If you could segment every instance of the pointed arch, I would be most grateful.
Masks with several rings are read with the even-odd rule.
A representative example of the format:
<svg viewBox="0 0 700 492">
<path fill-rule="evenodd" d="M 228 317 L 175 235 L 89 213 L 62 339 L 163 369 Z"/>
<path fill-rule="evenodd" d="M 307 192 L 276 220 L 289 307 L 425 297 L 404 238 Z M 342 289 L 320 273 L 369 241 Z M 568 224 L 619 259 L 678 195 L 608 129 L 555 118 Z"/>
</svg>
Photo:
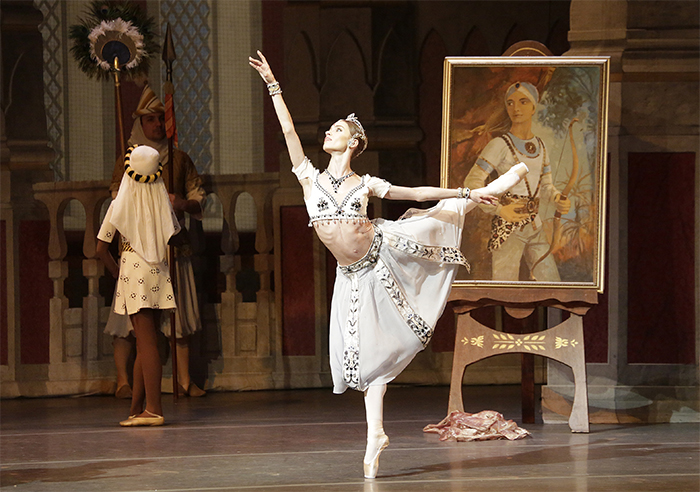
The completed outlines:
<svg viewBox="0 0 700 492">
<path fill-rule="evenodd" d="M 440 160 L 441 140 L 443 60 L 448 55 L 445 40 L 432 28 L 425 39 L 419 55 L 420 82 L 418 91 L 419 107 L 419 123 L 424 135 L 419 146 L 422 152 L 425 165 L 426 184 L 438 186 L 440 179 Z"/>
<path fill-rule="evenodd" d="M 501 48 L 501 53 L 504 53 L 509 47 L 518 42 L 528 40 L 528 36 L 524 29 L 520 26 L 518 24 L 514 24 L 509 31 L 507 35 Z"/>
<path fill-rule="evenodd" d="M 360 45 L 348 30 L 342 30 L 333 42 L 326 58 L 324 83 L 321 88 L 320 94 L 322 118 L 328 120 L 341 117 L 351 112 L 355 112 L 364 121 L 374 116 L 372 90 L 366 81 L 368 80 L 365 61 Z"/>
<path fill-rule="evenodd" d="M 302 30 L 292 41 L 286 65 L 295 69 L 286 71 L 286 86 L 287 96 L 286 100 L 291 114 L 294 115 L 295 121 L 299 122 L 318 121 L 319 115 L 319 97 L 317 59 L 311 40 L 306 32 Z"/>
<path fill-rule="evenodd" d="M 414 114 L 416 101 L 414 79 L 411 64 L 411 53 L 406 43 L 402 42 L 392 26 L 387 33 L 380 47 L 378 67 L 378 80 L 374 96 L 376 116 L 406 117 Z"/>
<path fill-rule="evenodd" d="M 462 46 L 461 53 L 462 56 L 492 56 L 495 54 L 491 52 L 487 39 L 481 30 L 475 26 L 468 33 Z"/>
</svg>

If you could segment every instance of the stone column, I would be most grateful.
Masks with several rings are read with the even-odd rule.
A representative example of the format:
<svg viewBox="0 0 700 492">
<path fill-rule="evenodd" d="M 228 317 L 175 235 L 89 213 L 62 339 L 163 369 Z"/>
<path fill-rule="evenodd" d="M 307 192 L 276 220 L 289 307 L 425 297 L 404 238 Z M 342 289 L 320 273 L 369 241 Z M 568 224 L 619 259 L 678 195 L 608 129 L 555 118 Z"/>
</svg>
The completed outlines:
<svg viewBox="0 0 700 492">
<path fill-rule="evenodd" d="M 608 168 L 609 210 L 607 245 L 608 275 L 605 286 L 609 297 L 608 356 L 606 363 L 587 365 L 591 422 L 633 422 L 700 421 L 697 354 L 695 365 L 667 364 L 628 364 L 628 268 L 644 268 L 640 265 L 628 265 L 627 197 L 628 157 L 629 153 L 694 152 L 698 170 L 698 81 L 699 63 L 698 40 L 698 4 L 690 1 L 644 2 L 617 0 L 572 0 L 571 5 L 570 51 L 564 56 L 610 56 L 611 62 L 608 125 Z M 551 361 L 548 367 L 548 384 L 543 390 L 543 407 L 564 409 L 562 402 L 574 395 L 570 371 Z M 544 409 L 544 422 L 564 422 L 567 415 Z M 697 289 L 699 246 L 695 244 L 695 284 Z M 696 314 L 696 355 L 700 335 Z M 700 187 L 696 184 L 695 201 L 697 205 Z M 696 205 L 696 232 L 700 222 Z M 696 294 L 695 313 L 700 311 Z M 660 337 L 664 327 L 659 325 Z"/>
</svg>

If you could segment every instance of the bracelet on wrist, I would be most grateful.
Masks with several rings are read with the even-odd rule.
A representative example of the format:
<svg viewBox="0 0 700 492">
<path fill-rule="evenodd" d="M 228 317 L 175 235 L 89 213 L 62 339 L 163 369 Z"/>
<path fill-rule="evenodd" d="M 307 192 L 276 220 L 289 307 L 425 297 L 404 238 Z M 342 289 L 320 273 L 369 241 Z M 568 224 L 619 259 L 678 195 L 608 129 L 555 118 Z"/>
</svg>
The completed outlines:
<svg viewBox="0 0 700 492">
<path fill-rule="evenodd" d="M 280 85 L 278 81 L 277 81 L 267 84 L 268 91 L 270 96 L 275 96 L 273 95 L 281 94 L 282 92 Z"/>
<path fill-rule="evenodd" d="M 466 188 L 459 187 L 457 190 L 457 196 L 459 199 L 464 198 L 464 199 L 468 199 L 470 194 L 471 189 L 464 187 Z"/>
</svg>

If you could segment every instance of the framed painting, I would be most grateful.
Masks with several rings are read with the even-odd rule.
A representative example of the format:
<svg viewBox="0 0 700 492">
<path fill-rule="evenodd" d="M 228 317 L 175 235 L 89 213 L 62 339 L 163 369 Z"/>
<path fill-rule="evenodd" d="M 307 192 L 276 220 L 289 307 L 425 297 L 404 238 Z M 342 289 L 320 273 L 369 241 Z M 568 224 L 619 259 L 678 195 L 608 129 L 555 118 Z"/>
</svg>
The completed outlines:
<svg viewBox="0 0 700 492">
<path fill-rule="evenodd" d="M 522 181 L 500 196 L 497 205 L 479 205 L 466 216 L 461 249 L 471 264 L 470 272 L 462 271 L 456 281 L 457 286 L 546 287 L 603 290 L 606 187 L 606 156 L 609 73 L 609 57 L 574 58 L 544 57 L 445 58 L 444 73 L 441 186 L 481 188 L 523 161 L 530 171 Z"/>
</svg>

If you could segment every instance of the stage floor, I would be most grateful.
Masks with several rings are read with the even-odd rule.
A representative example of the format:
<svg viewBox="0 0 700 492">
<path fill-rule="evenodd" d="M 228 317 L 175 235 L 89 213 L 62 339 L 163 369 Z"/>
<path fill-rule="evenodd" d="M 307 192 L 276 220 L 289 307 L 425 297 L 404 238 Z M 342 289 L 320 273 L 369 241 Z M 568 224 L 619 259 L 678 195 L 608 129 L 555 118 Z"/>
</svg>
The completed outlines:
<svg viewBox="0 0 700 492">
<path fill-rule="evenodd" d="M 422 427 L 445 418 L 449 388 L 389 385 L 385 401 L 385 429 L 392 443 L 381 455 L 378 479 L 366 480 L 361 476 L 366 432 L 362 394 L 351 391 L 336 396 L 328 389 L 223 393 L 212 393 L 200 399 L 181 399 L 174 405 L 171 395 L 163 395 L 166 426 L 150 428 L 120 428 L 117 423 L 128 416 L 129 402 L 105 396 L 7 400 L 0 401 L 0 486 L 1 490 L 68 492 L 153 491 L 235 491 L 239 490 L 403 492 L 424 491 L 567 491 L 631 491 L 696 492 L 700 490 L 700 424 L 614 425 L 592 425 L 590 434 L 572 434 L 566 425 L 523 424 L 533 436 L 519 441 L 493 441 L 466 443 L 440 442 L 437 435 L 422 433 Z M 466 411 L 493 409 L 520 423 L 520 388 L 513 386 L 464 387 Z"/>
</svg>

